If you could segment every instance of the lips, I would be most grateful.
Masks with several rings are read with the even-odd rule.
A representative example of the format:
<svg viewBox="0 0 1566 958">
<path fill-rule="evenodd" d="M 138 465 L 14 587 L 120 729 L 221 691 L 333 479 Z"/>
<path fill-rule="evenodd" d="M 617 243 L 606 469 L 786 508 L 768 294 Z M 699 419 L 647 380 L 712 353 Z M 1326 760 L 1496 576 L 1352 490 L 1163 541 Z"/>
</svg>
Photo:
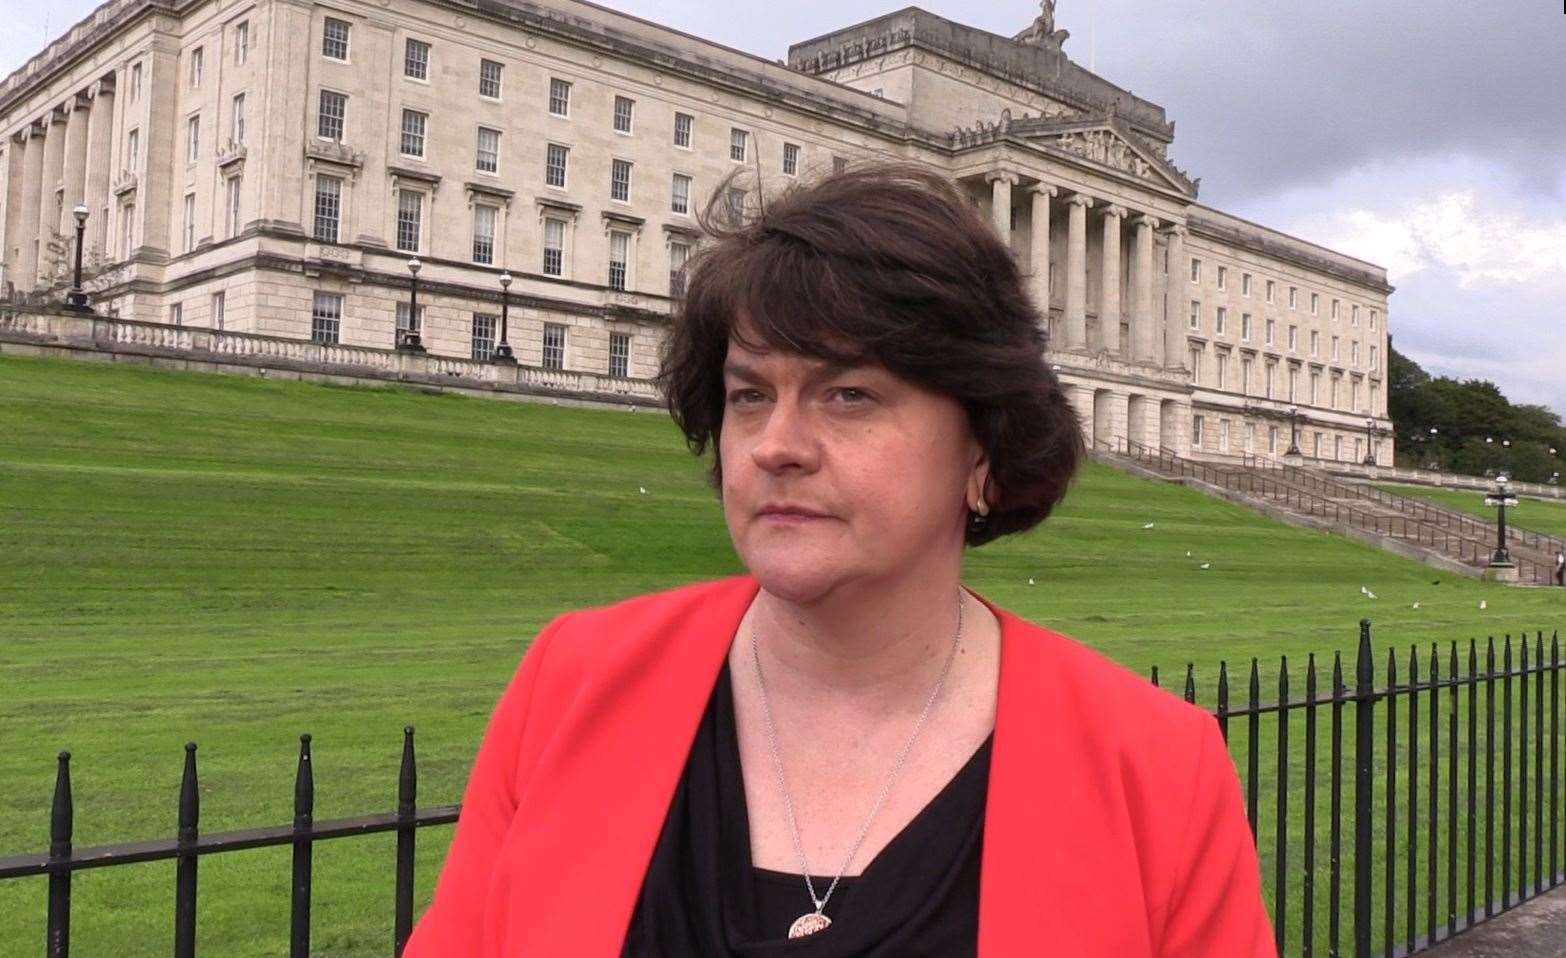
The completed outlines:
<svg viewBox="0 0 1566 958">
<path fill-rule="evenodd" d="M 770 516 L 800 518 L 825 518 L 830 517 L 826 513 L 804 506 L 788 504 L 769 504 L 762 507 L 757 514 L 763 517 Z"/>
</svg>

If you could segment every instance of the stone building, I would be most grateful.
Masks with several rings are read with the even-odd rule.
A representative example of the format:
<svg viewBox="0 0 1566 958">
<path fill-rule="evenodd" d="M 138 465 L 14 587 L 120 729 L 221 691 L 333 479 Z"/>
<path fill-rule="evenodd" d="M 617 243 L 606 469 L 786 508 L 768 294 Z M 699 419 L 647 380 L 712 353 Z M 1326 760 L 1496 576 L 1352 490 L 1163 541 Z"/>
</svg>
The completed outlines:
<svg viewBox="0 0 1566 958">
<path fill-rule="evenodd" d="M 86 206 L 85 257 L 97 308 L 128 319 L 391 349 L 413 332 L 433 356 L 492 357 L 504 274 L 510 278 L 507 338 L 523 366 L 644 382 L 656 369 L 659 344 L 698 233 L 694 213 L 731 170 L 745 173 L 720 203 L 751 210 L 758 193 L 862 159 L 901 158 L 926 163 L 955 179 L 1010 241 L 1050 328 L 1050 353 L 1093 439 L 1207 456 L 1284 455 L 1296 423 L 1304 456 L 1339 460 L 1392 459 L 1385 390 L 1388 285 L 1384 269 L 1201 205 L 1195 180 L 1169 160 L 1175 127 L 1162 110 L 1072 62 L 1048 1 L 1035 23 L 1007 38 L 909 8 L 790 46 L 787 63 L 763 59 L 579 0 L 110 0 L 0 84 L 0 274 L 12 295 L 36 294 L 65 284 L 77 204 Z M 413 258 L 417 258 L 418 314 L 410 306 Z"/>
</svg>

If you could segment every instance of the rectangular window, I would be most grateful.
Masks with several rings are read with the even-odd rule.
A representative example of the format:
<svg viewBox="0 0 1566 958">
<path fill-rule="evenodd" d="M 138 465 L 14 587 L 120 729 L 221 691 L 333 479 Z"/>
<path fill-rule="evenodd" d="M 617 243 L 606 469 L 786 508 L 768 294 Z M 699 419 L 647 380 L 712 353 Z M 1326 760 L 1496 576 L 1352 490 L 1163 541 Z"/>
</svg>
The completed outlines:
<svg viewBox="0 0 1566 958">
<path fill-rule="evenodd" d="M 1250 297 L 1252 288 L 1252 278 L 1251 274 L 1246 273 L 1242 274 L 1241 296 Z"/>
<path fill-rule="evenodd" d="M 1310 353 L 1313 357 L 1319 355 L 1319 333 L 1313 329 L 1310 334 Z"/>
<path fill-rule="evenodd" d="M 501 97 L 503 70 L 503 63 L 487 59 L 481 59 L 479 77 L 479 93 L 482 98 L 497 99 Z"/>
<path fill-rule="evenodd" d="M 1359 327 L 1360 315 L 1360 308 L 1358 304 L 1351 304 L 1351 325 L 1355 327 Z"/>
<path fill-rule="evenodd" d="M 232 101 L 231 140 L 234 145 L 241 145 L 245 144 L 246 124 L 246 96 L 243 92 L 234 96 Z"/>
<path fill-rule="evenodd" d="M 195 208 L 195 193 L 185 194 L 183 208 L 183 252 L 188 253 L 194 250 L 195 244 L 196 217 Z"/>
<path fill-rule="evenodd" d="M 1274 303 L 1275 291 L 1275 282 L 1271 280 L 1267 280 L 1265 284 L 1265 301 L 1269 304 Z"/>
<path fill-rule="evenodd" d="M 134 240 L 135 210 L 134 204 L 127 204 L 122 208 L 121 221 L 122 228 L 121 239 L 121 258 L 125 259 L 130 257 L 133 248 Z"/>
<path fill-rule="evenodd" d="M 1334 361 L 1340 359 L 1340 337 L 1334 335 L 1331 339 L 1331 357 Z"/>
<path fill-rule="evenodd" d="M 425 155 L 425 142 L 428 114 L 404 108 L 402 115 L 400 150 L 403 155 L 420 158 Z"/>
<path fill-rule="evenodd" d="M 1289 328 L 1288 343 L 1288 349 L 1291 351 L 1298 351 L 1298 327 L 1291 324 Z"/>
<path fill-rule="evenodd" d="M 1215 328 L 1215 335 L 1223 335 L 1226 331 L 1226 323 L 1227 311 L 1225 307 L 1220 306 L 1216 308 Z M 1220 273 L 1222 269 L 1220 266 Z"/>
<path fill-rule="evenodd" d="M 138 167 L 139 159 L 139 130 L 133 129 L 127 133 L 126 148 L 126 171 L 135 172 Z"/>
<path fill-rule="evenodd" d="M 396 341 L 401 343 L 407 333 L 414 333 L 422 335 L 422 318 L 425 313 L 425 306 L 421 304 L 418 308 L 416 317 L 412 314 L 410 301 L 406 300 L 399 300 L 396 305 Z"/>
<path fill-rule="evenodd" d="M 547 186 L 562 188 L 566 187 L 568 148 L 564 146 L 552 143 L 547 146 L 545 182 Z"/>
<path fill-rule="evenodd" d="M 1201 380 L 1200 376 L 1201 368 L 1202 352 L 1199 346 L 1191 346 L 1189 352 L 1189 359 L 1192 384 L 1200 384 Z"/>
<path fill-rule="evenodd" d="M 569 115 L 569 103 L 571 87 L 570 82 L 553 77 L 550 82 L 549 105 L 549 112 L 554 115 L 564 117 Z"/>
<path fill-rule="evenodd" d="M 496 330 L 499 320 L 494 314 L 474 313 L 472 319 L 471 348 L 471 358 L 478 361 L 489 361 L 493 356 L 496 343 Z"/>
<path fill-rule="evenodd" d="M 204 54 L 203 48 L 197 46 L 191 53 L 189 75 L 189 87 L 195 89 L 201 86 L 203 76 Z"/>
<path fill-rule="evenodd" d="M 422 81 L 427 80 L 430 52 L 430 47 L 429 43 L 411 38 L 407 38 L 405 46 L 404 71 L 405 77 Z"/>
<path fill-rule="evenodd" d="M 328 175 L 317 175 L 314 209 L 314 238 L 319 242 L 337 243 L 339 231 L 342 178 Z"/>
<path fill-rule="evenodd" d="M 676 173 L 672 176 L 671 212 L 682 214 L 688 214 L 692 179 L 687 175 Z"/>
<path fill-rule="evenodd" d="M 249 28 L 248 21 L 241 21 L 235 28 L 235 63 L 242 66 L 248 58 L 249 40 Z"/>
<path fill-rule="evenodd" d="M 1288 307 L 1292 310 L 1297 308 L 1298 296 L 1298 291 L 1297 287 L 1290 286 L 1289 290 L 1288 299 Z"/>
<path fill-rule="evenodd" d="M 169 324 L 177 326 L 183 326 L 182 307 L 182 303 L 174 303 L 169 306 Z"/>
<path fill-rule="evenodd" d="M 1190 279 L 1192 283 L 1199 283 L 1201 279 L 1201 269 L 1202 263 L 1200 259 L 1192 258 L 1190 262 Z"/>
<path fill-rule="evenodd" d="M 690 148 L 692 135 L 693 117 L 687 114 L 676 112 L 674 115 L 673 142 L 676 147 Z"/>
<path fill-rule="evenodd" d="M 499 208 L 484 204 L 476 204 L 473 208 L 473 233 L 472 256 L 474 262 L 480 264 L 492 264 L 494 260 L 494 246 L 495 230 Z"/>
<path fill-rule="evenodd" d="M 1252 337 L 1252 328 L 1253 324 L 1251 314 L 1242 312 L 1241 341 L 1249 342 Z"/>
<path fill-rule="evenodd" d="M 632 164 L 625 160 L 616 159 L 612 161 L 611 176 L 611 199 L 622 202 L 629 202 L 630 194 Z"/>
<path fill-rule="evenodd" d="M 1369 368 L 1373 371 L 1379 370 L 1378 361 L 1378 347 L 1373 344 L 1369 347 Z"/>
<path fill-rule="evenodd" d="M 1229 358 L 1228 352 L 1220 350 L 1216 354 L 1216 388 L 1222 390 L 1227 388 L 1227 369 Z"/>
<path fill-rule="evenodd" d="M 1227 267 L 1221 265 L 1217 267 L 1217 288 L 1220 292 L 1226 290 Z"/>
<path fill-rule="evenodd" d="M 1221 418 L 1220 423 L 1219 444 L 1218 448 L 1221 453 L 1228 453 L 1230 442 L 1230 420 Z"/>
<path fill-rule="evenodd" d="M 782 171 L 785 175 L 792 176 L 797 175 L 799 148 L 796 144 L 784 143 L 783 150 Z"/>
<path fill-rule="evenodd" d="M 196 163 L 199 157 L 200 139 L 200 115 L 198 114 L 189 118 L 187 122 L 187 163 L 192 164 Z"/>
<path fill-rule="evenodd" d="M 556 276 L 563 276 L 564 221 L 554 218 L 545 218 L 544 225 L 543 260 L 542 269 L 545 275 Z"/>
<path fill-rule="evenodd" d="M 1319 389 L 1320 373 L 1314 371 L 1310 374 L 1309 385 L 1310 383 L 1309 400 L 1310 405 L 1317 405 L 1319 396 Z"/>
<path fill-rule="evenodd" d="M 611 332 L 610 339 L 608 372 L 611 377 L 624 378 L 628 376 L 629 354 L 631 336 L 627 333 Z"/>
<path fill-rule="evenodd" d="M 212 294 L 211 305 L 212 328 L 219 330 L 225 329 L 226 291 L 219 291 Z"/>
<path fill-rule="evenodd" d="M 500 131 L 484 127 L 479 127 L 477 133 L 476 159 L 475 164 L 477 170 L 481 172 L 495 173 L 498 169 Z"/>
<path fill-rule="evenodd" d="M 1340 301 L 1335 298 L 1331 302 L 1331 318 L 1334 322 L 1340 320 Z"/>
<path fill-rule="evenodd" d="M 1242 357 L 1241 364 L 1241 380 L 1239 385 L 1241 393 L 1249 396 L 1249 388 L 1252 376 L 1253 360 L 1248 357 Z"/>
<path fill-rule="evenodd" d="M 1265 321 L 1265 337 L 1264 341 L 1266 345 L 1271 346 L 1275 344 L 1275 333 L 1276 321 L 1270 318 Z"/>
<path fill-rule="evenodd" d="M 335 344 L 340 342 L 340 330 L 343 302 L 343 295 L 318 291 L 313 295 L 311 340 L 323 344 Z"/>
<path fill-rule="evenodd" d="M 1292 403 L 1296 402 L 1299 370 L 1298 366 L 1291 365 L 1289 369 L 1288 392 L 1288 401 Z"/>
<path fill-rule="evenodd" d="M 1357 368 L 1360 363 L 1360 345 L 1358 341 L 1351 342 L 1351 364 Z"/>
<path fill-rule="evenodd" d="M 612 230 L 610 234 L 608 273 L 608 284 L 611 289 L 622 291 L 626 289 L 628 252 L 630 238 L 629 234 L 622 231 Z"/>
<path fill-rule="evenodd" d="M 679 297 L 684 295 L 685 287 L 685 267 L 690 255 L 690 247 L 687 243 L 679 242 L 670 242 L 670 297 Z"/>
<path fill-rule="evenodd" d="M 833 172 L 837 173 L 845 171 L 848 166 L 848 160 L 846 157 L 833 155 Z M 1013 222 L 1015 219 L 1015 209 L 1012 213 Z M 1014 221 L 1012 228 L 1015 229 Z"/>
<path fill-rule="evenodd" d="M 725 199 L 725 214 L 729 224 L 736 225 L 743 221 L 746 193 L 744 189 L 731 187 L 727 191 Z"/>
<path fill-rule="evenodd" d="M 730 157 L 732 161 L 745 162 L 747 156 L 748 132 L 737 128 L 731 128 Z"/>
<path fill-rule="evenodd" d="M 1276 454 L 1278 443 L 1278 428 L 1275 426 L 1268 426 L 1268 454 Z"/>
<path fill-rule="evenodd" d="M 627 97 L 617 95 L 614 100 L 613 117 L 613 127 L 614 131 L 628 134 L 632 132 L 632 125 L 634 101 Z"/>
<path fill-rule="evenodd" d="M 1201 305 L 1199 301 L 1192 301 L 1190 305 L 1189 318 L 1189 328 L 1193 330 L 1200 330 L 1201 326 L 1200 318 L 1201 314 Z"/>
<path fill-rule="evenodd" d="M 242 220 L 241 201 L 241 177 L 236 175 L 226 179 L 226 211 L 227 237 L 232 238 L 240 234 Z"/>
<path fill-rule="evenodd" d="M 141 91 L 143 70 L 142 64 L 138 62 L 130 67 L 129 102 L 134 103 L 139 101 Z"/>
<path fill-rule="evenodd" d="M 1265 373 L 1264 392 L 1265 398 L 1272 399 L 1274 395 L 1276 372 L 1277 364 L 1270 361 L 1265 364 Z"/>
<path fill-rule="evenodd" d="M 327 17 L 324 22 L 322 53 L 325 58 L 346 62 L 349 54 L 349 43 L 351 26 L 349 22 L 333 18 Z"/>
<path fill-rule="evenodd" d="M 423 193 L 415 190 L 401 189 L 398 193 L 397 224 L 397 250 L 404 252 L 417 253 L 420 248 L 422 217 Z"/>
<path fill-rule="evenodd" d="M 1359 411 L 1359 386 L 1360 384 L 1358 378 L 1350 381 L 1350 411 Z"/>
<path fill-rule="evenodd" d="M 1368 328 L 1372 331 L 1376 330 L 1377 326 L 1377 310 L 1373 309 L 1369 310 Z"/>
<path fill-rule="evenodd" d="M 1200 448 L 1203 442 L 1203 427 L 1204 423 L 1203 416 L 1198 414 L 1193 416 L 1192 423 L 1192 444 L 1193 448 Z"/>
<path fill-rule="evenodd" d="M 563 363 L 566 334 L 566 327 L 562 324 L 545 322 L 544 327 L 543 338 L 542 361 L 543 368 L 553 370 L 563 370 Z"/>
<path fill-rule="evenodd" d="M 1313 316 L 1319 315 L 1319 302 L 1320 298 L 1319 294 L 1312 292 L 1310 299 L 1310 311 Z"/>
<path fill-rule="evenodd" d="M 334 141 L 342 141 L 344 133 L 347 96 L 342 94 L 323 89 L 320 93 L 318 109 L 317 137 Z"/>
</svg>

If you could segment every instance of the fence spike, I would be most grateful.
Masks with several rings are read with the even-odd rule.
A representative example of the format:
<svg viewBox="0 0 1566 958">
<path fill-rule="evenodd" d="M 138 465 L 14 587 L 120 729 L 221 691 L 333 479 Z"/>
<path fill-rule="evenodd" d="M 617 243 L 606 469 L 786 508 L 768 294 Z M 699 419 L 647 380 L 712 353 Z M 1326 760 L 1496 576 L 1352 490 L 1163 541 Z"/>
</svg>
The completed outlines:
<svg viewBox="0 0 1566 958">
<path fill-rule="evenodd" d="M 1151 671 L 1151 683 L 1156 687 L 1160 687 L 1159 673 L 1159 669 L 1157 665 L 1153 665 Z"/>
<path fill-rule="evenodd" d="M 195 742 L 186 742 L 185 747 L 185 758 L 181 784 L 178 814 L 178 841 L 183 842 L 195 841 L 199 817 L 199 794 L 197 782 L 196 752 L 198 747 Z"/>
<path fill-rule="evenodd" d="M 1194 675 L 1194 663 L 1188 662 L 1187 667 L 1184 690 L 1184 700 L 1189 703 L 1195 703 L 1196 699 L 1196 691 Z"/>
<path fill-rule="evenodd" d="M 300 735 L 300 750 L 296 774 L 295 791 L 295 828 L 305 828 L 311 825 L 313 818 L 314 785 L 311 758 L 311 734 L 305 733 Z"/>
<path fill-rule="evenodd" d="M 1220 667 L 1217 692 L 1217 720 L 1220 727 L 1221 734 L 1226 744 L 1228 740 L 1229 696 L 1229 686 L 1226 660 L 1220 660 Z"/>
<path fill-rule="evenodd" d="M 57 775 L 51 811 L 50 828 L 51 846 L 50 855 L 55 858 L 68 857 L 71 853 L 74 814 L 73 799 L 69 766 L 71 755 L 69 751 L 61 751 L 57 757 Z"/>
<path fill-rule="evenodd" d="M 409 725 L 404 728 L 403 749 L 399 773 L 398 796 L 398 815 L 404 817 L 411 817 L 414 813 L 417 784 L 414 745 L 414 727 Z"/>
</svg>

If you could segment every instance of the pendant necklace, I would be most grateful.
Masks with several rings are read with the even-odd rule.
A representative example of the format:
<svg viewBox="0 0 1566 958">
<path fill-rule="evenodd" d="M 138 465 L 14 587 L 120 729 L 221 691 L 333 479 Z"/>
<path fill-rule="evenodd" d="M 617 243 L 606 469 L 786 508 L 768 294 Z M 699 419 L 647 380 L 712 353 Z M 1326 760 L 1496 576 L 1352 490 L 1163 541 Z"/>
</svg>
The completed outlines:
<svg viewBox="0 0 1566 958">
<path fill-rule="evenodd" d="M 803 938 L 827 928 L 832 922 L 823 912 L 826 904 L 866 837 L 871 823 L 887 797 L 944 684 L 955 657 L 960 639 L 964 604 L 960 586 L 957 630 L 943 668 L 906 743 L 845 860 L 824 895 L 818 897 L 811 876 L 785 777 L 764 684 L 753 623 L 751 629 L 751 649 L 771 753 L 795 849 L 814 909 L 794 920 L 788 932 L 788 939 Z"/>
</svg>

